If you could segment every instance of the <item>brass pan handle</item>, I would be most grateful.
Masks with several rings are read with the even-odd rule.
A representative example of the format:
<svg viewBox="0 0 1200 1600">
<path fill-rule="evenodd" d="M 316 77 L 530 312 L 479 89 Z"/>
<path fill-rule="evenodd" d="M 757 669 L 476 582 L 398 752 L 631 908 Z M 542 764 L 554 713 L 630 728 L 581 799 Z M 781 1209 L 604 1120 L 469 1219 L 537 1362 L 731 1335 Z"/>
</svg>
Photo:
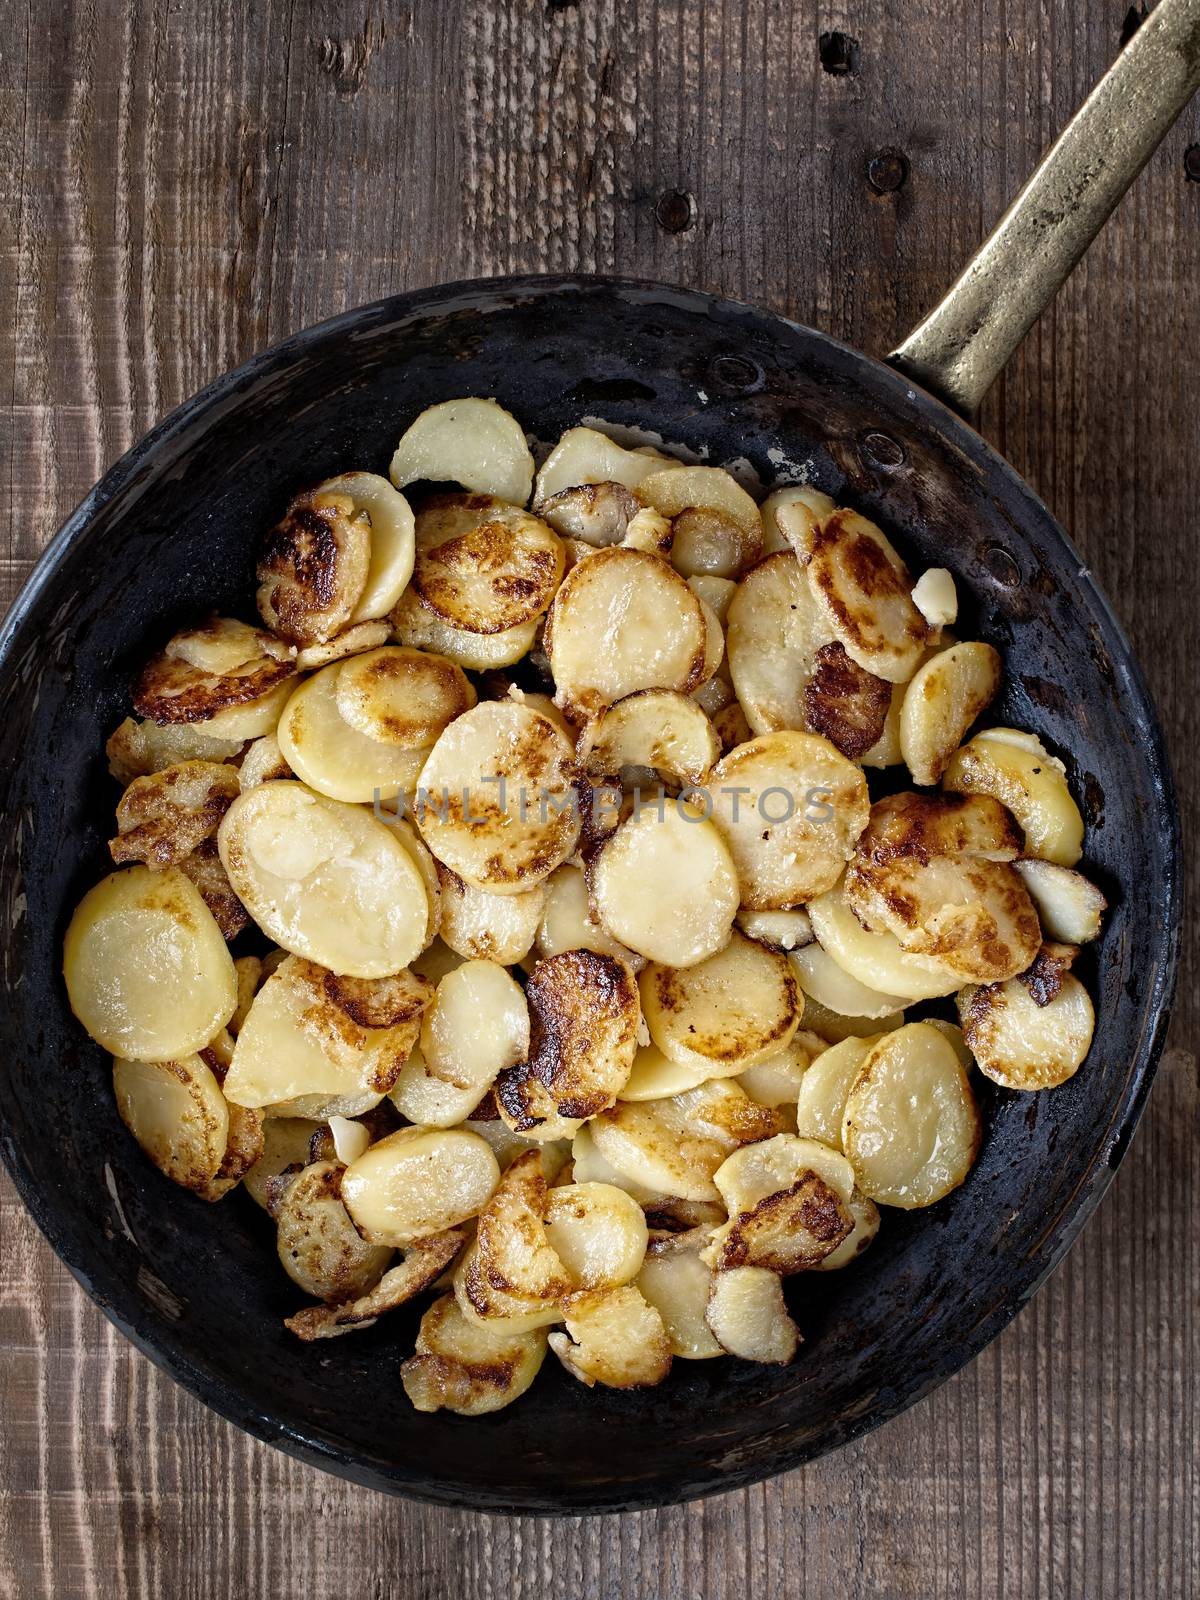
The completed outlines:
<svg viewBox="0 0 1200 1600">
<path fill-rule="evenodd" d="M 890 363 L 965 416 L 972 415 L 1022 339 L 1049 303 L 1200 85 L 1200 0 L 1160 0 L 1046 155 L 942 301 L 888 358 Z"/>
</svg>

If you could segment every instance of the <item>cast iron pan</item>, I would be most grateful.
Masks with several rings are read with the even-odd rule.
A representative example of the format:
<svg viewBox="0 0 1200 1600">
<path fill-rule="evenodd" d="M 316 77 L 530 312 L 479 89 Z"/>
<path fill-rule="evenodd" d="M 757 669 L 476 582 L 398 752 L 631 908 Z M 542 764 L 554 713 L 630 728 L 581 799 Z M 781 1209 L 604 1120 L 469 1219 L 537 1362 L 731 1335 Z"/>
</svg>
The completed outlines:
<svg viewBox="0 0 1200 1600">
<path fill-rule="evenodd" d="M 103 479 L 58 534 L 0 632 L 5 823 L 0 848 L 3 983 L 0 1153 L 39 1226 L 89 1294 L 145 1353 L 217 1411 L 260 1438 L 364 1485 L 458 1506 L 500 1511 L 581 1512 L 665 1503 L 745 1484 L 817 1456 L 890 1418 L 960 1367 L 1006 1324 L 1058 1261 L 1103 1193 L 1135 1127 L 1161 1046 L 1176 960 L 1180 869 L 1176 812 L 1160 730 L 1141 675 L 1108 605 L 1046 508 L 966 423 L 895 370 L 777 316 L 702 294 L 604 278 L 526 278 L 457 285 L 378 302 L 299 335 L 226 376 L 174 413 Z M 877 1245 L 850 1271 L 792 1279 L 790 1297 L 807 1342 L 791 1368 L 679 1361 L 666 1384 L 648 1392 L 586 1391 L 549 1359 L 532 1391 L 513 1407 L 480 1420 L 414 1413 L 400 1387 L 397 1365 L 413 1344 L 416 1310 L 331 1344 L 300 1345 L 281 1325 L 301 1298 L 276 1265 L 271 1224 L 242 1194 L 212 1208 L 173 1186 L 144 1160 L 114 1111 L 108 1061 L 70 1017 L 60 974 L 61 935 L 75 901 L 110 866 L 104 846 L 117 789 L 106 774 L 101 739 L 128 710 L 128 682 L 152 643 L 211 608 L 248 617 L 255 541 L 298 486 L 355 466 L 383 470 L 399 433 L 424 405 L 460 395 L 493 395 L 543 441 L 587 416 L 654 431 L 715 463 L 745 457 L 766 483 L 800 465 L 813 483 L 880 520 L 917 565 L 949 565 L 971 603 L 961 633 L 992 641 L 1006 658 L 1006 689 L 996 718 L 1037 731 L 1066 761 L 1087 822 L 1087 863 L 1113 900 L 1105 931 L 1083 970 L 1098 1007 L 1097 1043 L 1080 1074 L 1051 1095 L 986 1094 L 982 1155 L 966 1185 L 925 1213 L 888 1212 Z"/>
</svg>

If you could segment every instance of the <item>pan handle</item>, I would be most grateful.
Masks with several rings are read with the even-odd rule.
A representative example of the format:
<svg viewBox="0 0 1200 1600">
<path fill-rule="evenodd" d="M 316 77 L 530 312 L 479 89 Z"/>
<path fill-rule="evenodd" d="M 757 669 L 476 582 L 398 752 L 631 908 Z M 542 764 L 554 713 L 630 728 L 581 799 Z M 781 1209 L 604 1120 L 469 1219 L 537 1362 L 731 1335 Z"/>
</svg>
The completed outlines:
<svg viewBox="0 0 1200 1600">
<path fill-rule="evenodd" d="M 887 359 L 891 364 L 967 417 L 973 414 L 1018 345 L 1049 303 L 1200 85 L 1200 0 L 1160 0 L 1044 158 L 942 301 Z"/>
</svg>

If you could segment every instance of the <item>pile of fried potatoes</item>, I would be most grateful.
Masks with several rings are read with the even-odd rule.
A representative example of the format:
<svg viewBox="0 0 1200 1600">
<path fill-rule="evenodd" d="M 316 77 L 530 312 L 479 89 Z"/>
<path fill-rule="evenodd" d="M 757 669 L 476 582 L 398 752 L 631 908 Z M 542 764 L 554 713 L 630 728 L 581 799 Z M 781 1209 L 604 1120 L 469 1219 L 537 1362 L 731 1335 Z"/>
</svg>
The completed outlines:
<svg viewBox="0 0 1200 1600">
<path fill-rule="evenodd" d="M 781 1287 L 785 1276 L 846 1267 L 875 1239 L 882 1207 L 926 1208 L 964 1182 L 981 1145 L 975 1072 L 1012 1091 L 1043 1090 L 1072 1077 L 1090 1048 L 1094 1009 L 1071 963 L 1100 929 L 1105 897 L 1078 869 L 1083 828 L 1062 764 L 1031 732 L 974 725 L 1000 689 L 1001 660 L 988 644 L 953 637 L 958 598 L 948 570 L 912 574 L 881 528 L 805 484 L 776 489 L 760 506 L 730 473 L 572 427 L 536 468 L 521 425 L 491 399 L 458 399 L 425 410 L 400 439 L 387 477 L 356 470 L 299 493 L 258 548 L 257 624 L 214 616 L 173 637 L 146 663 L 106 754 L 122 790 L 110 852 L 118 869 L 84 896 L 65 935 L 65 980 L 75 1016 L 110 1054 L 119 1114 L 153 1164 L 209 1202 L 240 1185 L 274 1222 L 280 1265 L 309 1300 L 286 1324 L 304 1342 L 342 1336 L 431 1291 L 401 1382 L 416 1408 L 477 1414 L 501 1408 L 529 1388 L 549 1350 L 580 1383 L 627 1388 L 661 1383 L 676 1358 L 789 1362 L 800 1338 Z"/>
</svg>

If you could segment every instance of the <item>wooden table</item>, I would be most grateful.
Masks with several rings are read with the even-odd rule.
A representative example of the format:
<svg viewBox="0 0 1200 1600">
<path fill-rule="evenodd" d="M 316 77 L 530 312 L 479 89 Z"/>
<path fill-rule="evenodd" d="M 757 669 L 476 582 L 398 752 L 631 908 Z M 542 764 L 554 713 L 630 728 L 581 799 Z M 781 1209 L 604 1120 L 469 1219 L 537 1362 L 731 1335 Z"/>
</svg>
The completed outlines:
<svg viewBox="0 0 1200 1600">
<path fill-rule="evenodd" d="M 241 5 L 171 0 L 7 0 L 0 11 L 0 288 L 8 521 L 2 598 L 14 595 L 37 551 L 91 482 L 156 419 L 219 372 L 293 330 L 375 296 L 444 279 L 528 270 L 599 269 L 675 281 L 757 301 L 879 353 L 926 311 L 1115 51 L 1126 18 L 1115 0 L 477 0 L 251 0 Z M 1195 1593 L 1200 1550 L 1196 1361 L 1200 1343 L 1196 1057 L 1197 1005 L 1187 961 L 1173 1041 L 1141 1131 L 1108 1198 L 1064 1266 L 1007 1333 L 955 1380 L 875 1436 L 778 1481 L 681 1509 L 563 1523 L 508 1521 L 426 1509 L 351 1489 L 236 1433 L 134 1353 L 79 1292 L 4 1185 L 0 1201 L 0 1593 L 6 1596 L 434 1596 L 646 1600 L 716 1597 L 1166 1596 Z M 1131 631 L 1170 732 L 1183 803 L 1192 814 L 1200 771 L 1196 657 L 1200 484 L 1200 181 L 1200 108 L 1193 105 L 988 401 L 982 427 L 1064 521 Z"/>
</svg>

